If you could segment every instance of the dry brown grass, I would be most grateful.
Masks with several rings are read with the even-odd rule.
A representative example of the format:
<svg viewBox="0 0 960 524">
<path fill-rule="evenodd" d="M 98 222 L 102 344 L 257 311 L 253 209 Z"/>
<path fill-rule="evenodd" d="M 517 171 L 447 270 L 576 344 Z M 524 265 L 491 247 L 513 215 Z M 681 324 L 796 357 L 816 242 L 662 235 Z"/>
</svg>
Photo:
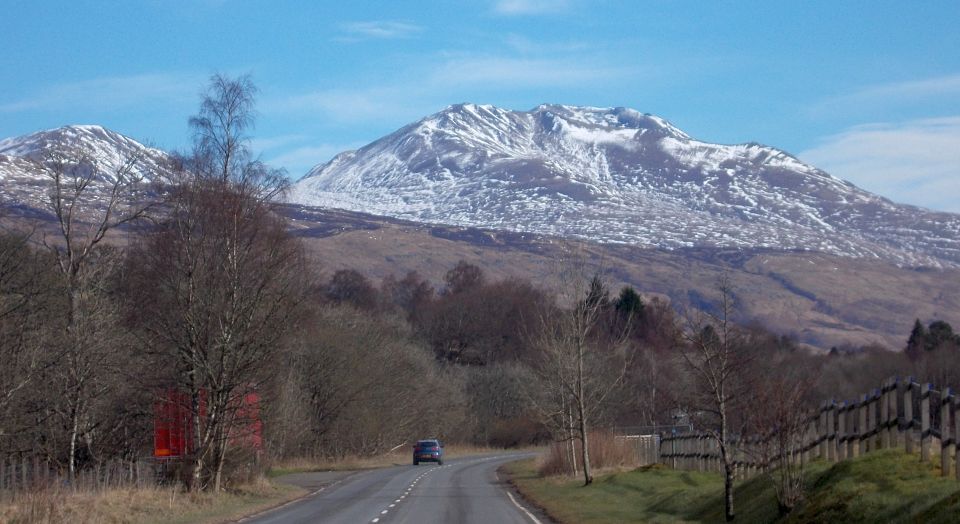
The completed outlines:
<svg viewBox="0 0 960 524">
<path fill-rule="evenodd" d="M 623 439 L 617 438 L 611 432 L 603 431 L 598 431 L 589 433 L 589 452 L 591 465 L 595 474 L 605 472 L 627 468 L 634 468 L 639 466 L 639 454 L 634 443 Z M 546 453 L 538 457 L 537 470 L 541 476 L 573 475 L 574 471 L 571 465 L 570 442 L 557 442 L 550 446 Z M 576 454 L 578 472 L 582 471 L 580 461 L 580 442 L 574 442 Z"/>
<path fill-rule="evenodd" d="M 293 499 L 304 494 L 299 488 L 275 485 L 261 478 L 218 495 L 210 493 L 188 493 L 178 487 L 166 486 L 112 488 L 100 491 L 78 491 L 54 488 L 17 494 L 0 502 L 0 523 L 75 523 L 79 524 L 177 522 L 226 522 Z"/>
<path fill-rule="evenodd" d="M 349 456 L 337 458 L 313 457 L 300 457 L 284 459 L 274 463 L 270 470 L 270 476 L 275 477 L 283 474 L 316 471 L 348 471 L 380 468 L 410 464 L 412 459 L 412 444 L 402 446 L 392 452 L 374 456 L 361 457 L 357 456 Z M 456 458 L 470 456 L 503 453 L 507 449 L 469 444 L 446 444 L 444 450 L 446 458 Z M 519 451 L 528 449 L 513 448 L 508 451 Z M 532 450 L 541 448 L 528 448 Z"/>
</svg>

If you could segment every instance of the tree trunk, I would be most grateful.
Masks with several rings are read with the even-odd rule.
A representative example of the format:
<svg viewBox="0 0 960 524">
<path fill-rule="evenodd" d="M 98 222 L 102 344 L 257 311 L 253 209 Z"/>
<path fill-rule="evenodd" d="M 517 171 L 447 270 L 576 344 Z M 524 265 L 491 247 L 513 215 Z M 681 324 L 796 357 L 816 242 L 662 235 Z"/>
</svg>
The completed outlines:
<svg viewBox="0 0 960 524">
<path fill-rule="evenodd" d="M 724 487 L 725 517 L 726 521 L 733 521 L 735 517 L 734 506 L 734 483 L 732 463 L 729 459 L 729 451 L 727 447 L 728 438 L 727 431 L 726 402 L 722 400 L 719 403 L 720 419 L 721 423 L 719 447 L 724 467 Z"/>
<path fill-rule="evenodd" d="M 214 482 L 214 493 L 220 493 L 222 485 L 222 476 L 228 442 L 226 437 L 222 435 L 220 447 L 218 445 L 217 459 L 216 457 L 217 463 Z"/>
<path fill-rule="evenodd" d="M 191 424 L 192 428 L 193 452 L 195 456 L 191 484 L 191 491 L 198 492 L 201 490 L 202 478 L 202 473 L 204 465 L 204 453 L 201 449 L 201 427 L 200 404 L 200 396 L 195 387 L 191 393 L 191 412 L 192 417 Z"/>
<path fill-rule="evenodd" d="M 592 477 L 589 453 L 589 446 L 587 430 L 588 427 L 583 408 L 583 404 L 581 400 L 579 403 L 581 412 L 580 421 L 581 444 L 582 442 L 581 454 L 583 466 L 584 480 L 585 481 L 584 486 L 590 485 L 593 479 Z"/>
<path fill-rule="evenodd" d="M 75 405 L 71 415 L 71 428 L 69 446 L 69 454 L 68 458 L 69 466 L 69 478 L 71 482 L 75 480 L 76 476 L 76 443 L 78 435 L 79 419 L 79 410 Z"/>
<path fill-rule="evenodd" d="M 577 404 L 579 424 L 579 430 L 582 446 L 581 452 L 585 486 L 592 484 L 592 477 L 590 464 L 588 434 L 588 427 L 586 411 L 586 407 L 584 401 L 584 372 L 583 367 L 584 353 L 584 349 L 581 343 L 578 348 L 577 371 Z"/>
</svg>

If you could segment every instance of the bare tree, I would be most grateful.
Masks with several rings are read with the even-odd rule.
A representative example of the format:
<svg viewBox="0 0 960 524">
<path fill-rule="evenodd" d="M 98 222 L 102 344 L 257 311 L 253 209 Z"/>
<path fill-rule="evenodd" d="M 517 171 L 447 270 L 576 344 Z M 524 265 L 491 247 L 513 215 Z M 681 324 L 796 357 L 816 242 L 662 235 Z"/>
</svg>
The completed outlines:
<svg viewBox="0 0 960 524">
<path fill-rule="evenodd" d="M 804 498 L 804 462 L 799 458 L 804 446 L 804 434 L 807 429 L 811 413 L 809 397 L 815 382 L 801 362 L 788 362 L 778 359 L 779 366 L 775 372 L 770 365 L 763 379 L 755 382 L 752 388 L 753 403 L 746 415 L 749 434 L 759 443 L 754 447 L 759 455 L 754 458 L 765 464 L 764 472 L 774 486 L 781 516 L 788 513 Z"/>
<path fill-rule="evenodd" d="M 9 410 L 31 389 L 45 361 L 42 353 L 44 300 L 49 291 L 49 270 L 51 266 L 49 258 L 29 245 L 30 233 L 0 233 L 0 362 L 4 364 L 0 368 L 0 451 L 4 450 L 6 438 L 11 434 L 17 415 Z"/>
<path fill-rule="evenodd" d="M 254 87 L 247 76 L 234 80 L 214 75 L 198 116 L 190 120 L 195 132 L 195 150 L 185 159 L 181 182 L 169 199 L 170 215 L 131 258 L 139 287 L 150 298 L 142 307 L 141 322 L 155 351 L 176 363 L 175 380 L 191 397 L 193 452 L 192 489 L 222 489 L 223 469 L 233 436 L 241 429 L 237 417 L 248 394 L 257 390 L 270 373 L 268 362 L 296 319 L 297 307 L 308 285 L 302 245 L 287 233 L 285 221 L 273 212 L 272 198 L 285 187 L 282 172 L 271 170 L 250 155 L 245 133 L 251 124 Z"/>
<path fill-rule="evenodd" d="M 138 169 L 143 154 L 134 152 L 112 168 L 92 157 L 86 152 L 61 143 L 50 148 L 34 165 L 50 182 L 48 205 L 56 221 L 58 231 L 53 238 L 43 238 L 43 243 L 53 256 L 60 278 L 60 288 L 65 304 L 65 316 L 63 324 L 62 353 L 58 357 L 62 391 L 59 396 L 64 406 L 61 415 L 65 418 L 68 429 L 68 470 L 72 478 L 76 474 L 77 446 L 91 402 L 101 394 L 103 385 L 98 377 L 110 357 L 105 335 L 111 330 L 112 307 L 104 297 L 104 288 L 115 258 L 104 242 L 112 230 L 144 217 L 152 205 L 141 192 L 142 175 Z"/>
<path fill-rule="evenodd" d="M 572 464 L 580 463 L 585 486 L 593 481 L 589 452 L 589 434 L 592 426 L 602 413 L 608 396 L 620 386 L 628 366 L 628 358 L 626 350 L 627 328 L 614 336 L 604 332 L 604 315 L 609 305 L 602 295 L 599 271 L 590 277 L 583 259 L 576 259 L 562 270 L 560 281 L 560 305 L 540 316 L 538 328 L 532 337 L 532 344 L 539 350 L 539 362 L 534 366 L 544 391 L 531 397 L 534 405 L 546 424 L 564 439 L 571 443 L 571 454 L 575 453 L 574 442 L 579 442 L 579 461 L 573 459 Z"/>
<path fill-rule="evenodd" d="M 701 311 L 688 317 L 686 329 L 681 331 L 686 342 L 680 345 L 680 353 L 687 368 L 692 374 L 692 393 L 687 400 L 693 411 L 704 414 L 704 424 L 718 445 L 724 470 L 724 488 L 725 516 L 728 521 L 734 519 L 734 465 L 733 426 L 736 407 L 746 386 L 748 364 L 752 358 L 749 337 L 732 322 L 735 309 L 733 290 L 728 278 L 724 276 L 718 282 L 719 300 L 714 311 Z"/>
</svg>

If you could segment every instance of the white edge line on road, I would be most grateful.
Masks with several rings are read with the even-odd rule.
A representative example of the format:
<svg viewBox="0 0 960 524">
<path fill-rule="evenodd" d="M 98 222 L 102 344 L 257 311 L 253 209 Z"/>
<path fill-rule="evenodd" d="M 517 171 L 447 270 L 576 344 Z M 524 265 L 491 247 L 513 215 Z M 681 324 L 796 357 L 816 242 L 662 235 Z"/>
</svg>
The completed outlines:
<svg viewBox="0 0 960 524">
<path fill-rule="evenodd" d="M 510 501 L 518 508 L 535 524 L 542 524 L 533 514 L 522 505 L 518 503 L 509 490 L 505 489 L 503 490 L 507 495 Z M 495 477 L 499 482 L 499 476 L 495 471 Z"/>
<path fill-rule="evenodd" d="M 267 514 L 305 500 L 315 496 L 327 489 L 340 483 L 353 475 L 349 475 L 330 484 L 324 486 L 306 495 L 289 501 L 281 505 L 267 509 L 252 515 L 249 515 L 236 521 L 238 523 L 246 522 L 258 518 Z"/>
</svg>

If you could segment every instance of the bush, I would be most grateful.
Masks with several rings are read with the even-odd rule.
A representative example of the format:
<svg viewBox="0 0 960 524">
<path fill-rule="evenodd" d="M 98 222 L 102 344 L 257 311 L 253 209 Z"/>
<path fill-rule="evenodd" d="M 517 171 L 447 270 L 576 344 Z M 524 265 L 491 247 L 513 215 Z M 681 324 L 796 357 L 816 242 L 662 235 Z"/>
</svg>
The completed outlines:
<svg viewBox="0 0 960 524">
<path fill-rule="evenodd" d="M 640 465 L 639 454 L 634 443 L 605 430 L 589 432 L 589 450 L 591 466 L 596 469 L 611 468 L 632 468 Z M 579 462 L 579 452 L 581 443 L 574 440 L 571 452 L 571 441 L 553 442 L 539 466 L 538 471 L 541 476 L 573 475 L 582 470 L 582 466 Z M 571 456 L 578 457 L 577 470 L 575 471 L 571 464 Z"/>
</svg>

